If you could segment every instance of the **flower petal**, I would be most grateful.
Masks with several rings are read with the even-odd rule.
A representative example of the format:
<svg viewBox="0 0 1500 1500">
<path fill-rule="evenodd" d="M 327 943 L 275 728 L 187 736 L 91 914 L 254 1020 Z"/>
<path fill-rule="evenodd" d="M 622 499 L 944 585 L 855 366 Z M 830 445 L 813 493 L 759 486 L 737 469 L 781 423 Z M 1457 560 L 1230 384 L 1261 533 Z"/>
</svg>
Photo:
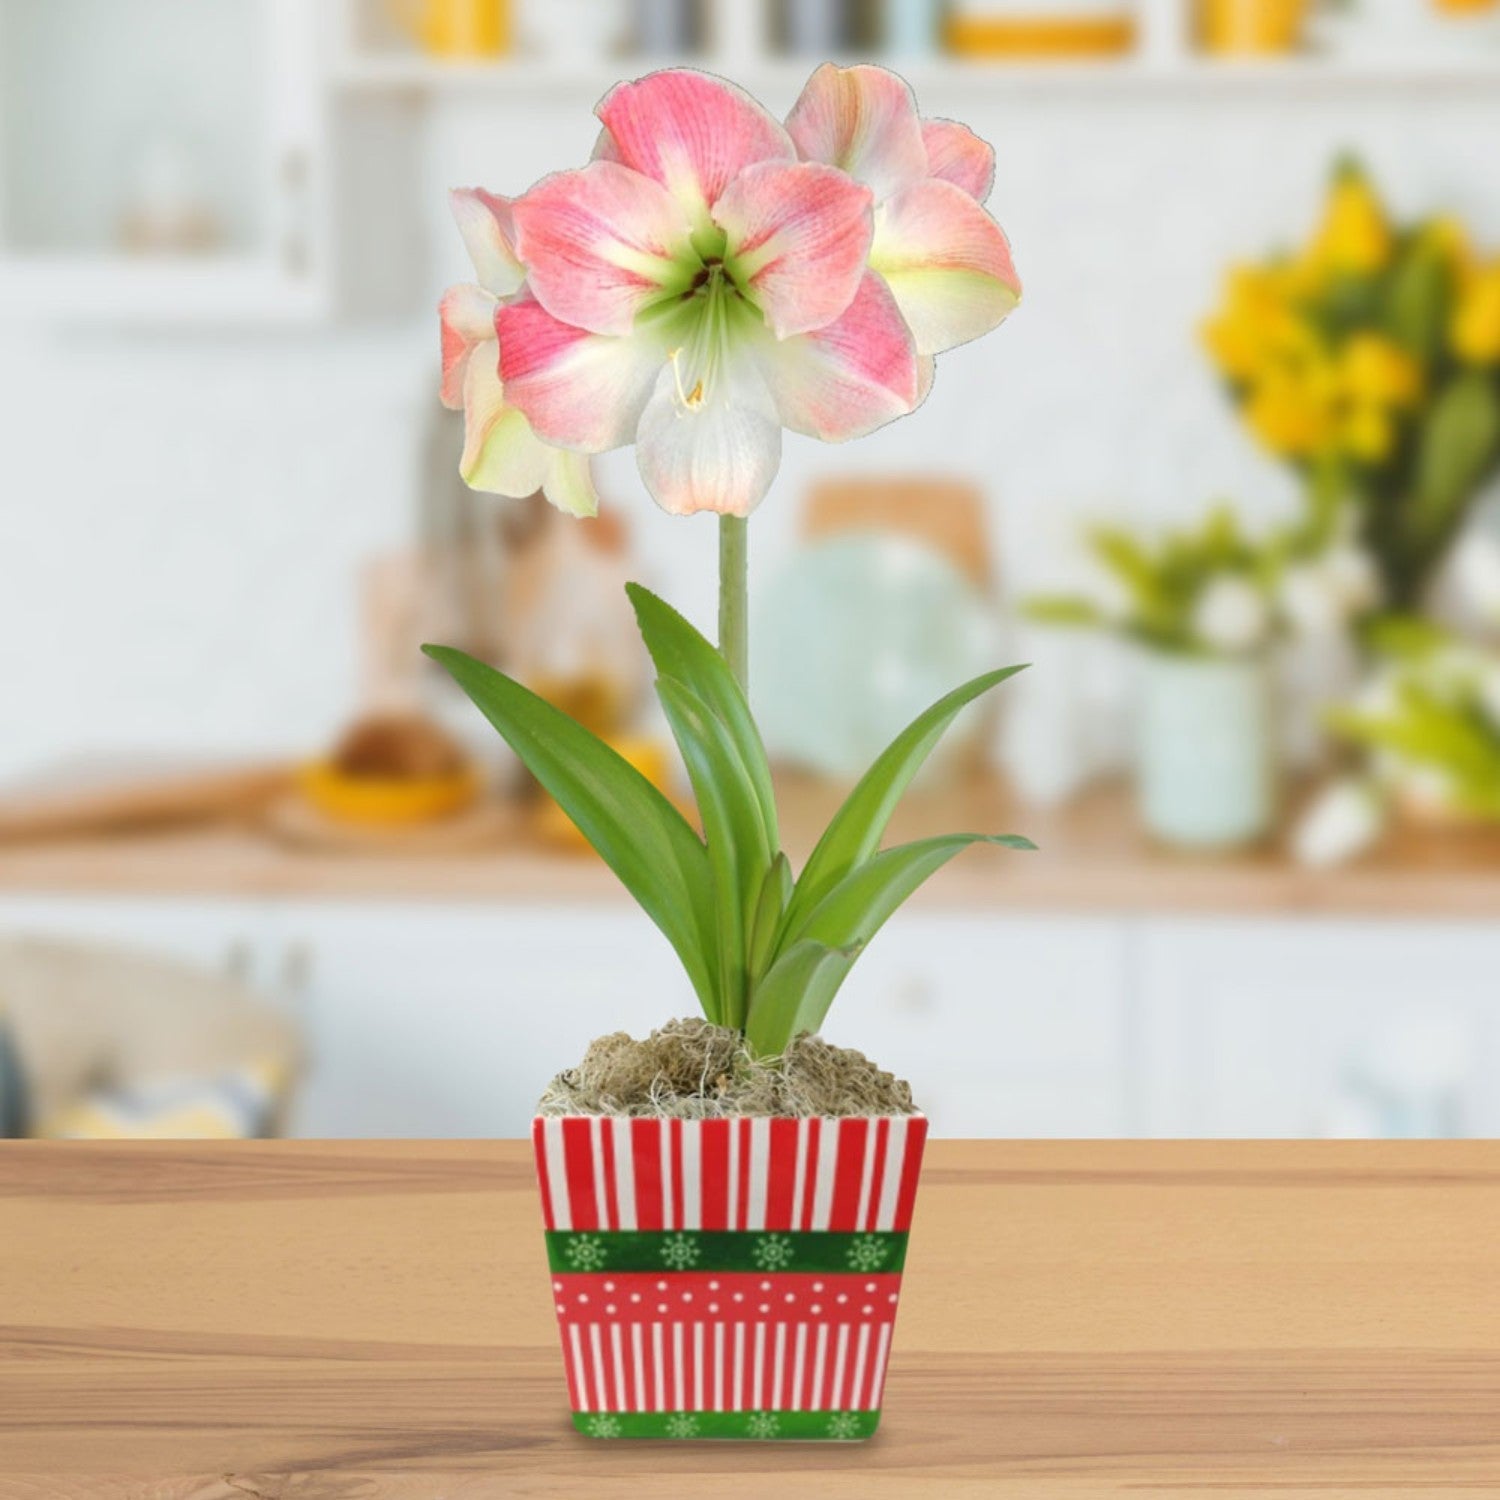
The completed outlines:
<svg viewBox="0 0 1500 1500">
<path fill-rule="evenodd" d="M 526 268 L 531 293 L 555 317 L 598 334 L 628 334 L 639 310 L 674 288 L 685 288 L 692 272 L 681 258 L 689 249 L 690 226 L 679 205 L 660 184 L 617 163 L 599 159 L 581 170 L 561 172 L 546 178 L 514 204 L 518 252 Z"/>
<path fill-rule="evenodd" d="M 542 488 L 547 500 L 561 511 L 579 517 L 592 517 L 598 513 L 598 497 L 592 481 L 590 462 L 587 455 L 566 449 L 548 448 L 549 467 Z"/>
<path fill-rule="evenodd" d="M 663 333 L 649 325 L 627 337 L 601 336 L 556 319 L 529 295 L 499 307 L 495 322 L 500 341 L 500 370 L 508 402 L 523 411 L 539 436 L 553 445 L 596 453 L 631 442 L 642 411 L 667 357 Z"/>
<path fill-rule="evenodd" d="M 752 360 L 742 357 L 725 370 L 702 405 L 690 409 L 680 400 L 674 371 L 663 370 L 642 416 L 637 437 L 637 462 L 642 477 L 658 506 L 672 514 L 685 515 L 706 511 L 747 517 L 765 495 L 780 465 L 781 426 L 769 394 Z"/>
<path fill-rule="evenodd" d="M 449 194 L 450 207 L 481 285 L 496 296 L 511 296 L 520 289 L 526 273 L 515 253 L 515 235 L 511 200 L 475 188 L 454 190 Z"/>
<path fill-rule="evenodd" d="M 927 153 L 929 175 L 955 184 L 980 203 L 986 202 L 993 186 L 995 167 L 994 151 L 990 145 L 961 123 L 942 119 L 929 119 L 922 122 L 922 134 Z"/>
<path fill-rule="evenodd" d="M 874 272 L 866 272 L 852 305 L 832 325 L 808 334 L 779 341 L 763 335 L 756 349 L 761 369 L 784 426 L 824 441 L 837 442 L 861 436 L 912 410 L 920 397 L 921 377 L 912 337 L 889 290 Z"/>
<path fill-rule="evenodd" d="M 615 159 L 669 188 L 699 227 L 728 184 L 746 167 L 765 160 L 795 160 L 795 150 L 783 127 L 748 93 L 724 79 L 693 69 L 667 69 L 615 86 L 595 110 L 608 131 Z M 599 143 L 596 154 L 610 150 Z"/>
<path fill-rule="evenodd" d="M 450 288 L 444 295 L 439 305 L 442 362 L 441 399 L 444 405 L 455 410 L 464 407 L 464 388 L 470 357 L 476 345 L 494 340 L 494 315 L 497 299 L 482 288 L 471 284 L 461 284 Z"/>
<path fill-rule="evenodd" d="M 895 73 L 877 66 L 864 64 L 843 68 L 826 62 L 812 74 L 788 117 L 787 128 L 802 158 L 836 166 L 872 188 L 878 202 L 928 175 L 928 159 L 916 103 L 909 85 Z"/>
<path fill-rule="evenodd" d="M 869 265 L 884 277 L 913 333 L 919 354 L 935 354 L 975 338 L 997 326 L 1019 301 L 1020 288 L 1004 234 L 987 212 L 958 186 L 931 178 L 901 192 L 879 211 Z"/>
<path fill-rule="evenodd" d="M 810 163 L 761 163 L 746 170 L 723 192 L 713 216 L 727 236 L 725 260 L 738 282 L 749 292 L 779 339 L 825 326 L 848 307 L 860 284 L 873 235 L 871 191 L 834 168 Z"/>
</svg>

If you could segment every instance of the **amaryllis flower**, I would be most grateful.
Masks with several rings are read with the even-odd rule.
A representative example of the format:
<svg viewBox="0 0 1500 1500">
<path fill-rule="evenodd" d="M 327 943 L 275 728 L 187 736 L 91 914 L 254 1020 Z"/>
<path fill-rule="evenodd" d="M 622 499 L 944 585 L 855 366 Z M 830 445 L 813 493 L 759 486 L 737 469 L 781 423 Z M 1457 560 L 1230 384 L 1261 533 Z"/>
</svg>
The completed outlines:
<svg viewBox="0 0 1500 1500">
<path fill-rule="evenodd" d="M 503 198 L 477 189 L 455 191 L 449 200 L 479 282 L 451 287 L 440 303 L 442 343 L 442 400 L 448 407 L 465 412 L 465 444 L 460 463 L 460 474 L 473 489 L 521 498 L 542 490 L 553 504 L 574 515 L 595 515 L 598 506 L 586 455 L 544 443 L 535 434 L 524 414 L 506 401 L 500 376 L 495 314 L 501 303 L 522 293 L 525 272 L 514 252 L 511 204 Z"/>
<path fill-rule="evenodd" d="M 958 122 L 921 118 L 911 88 L 897 75 L 876 65 L 823 65 L 815 71 L 789 115 L 786 125 L 802 159 L 834 165 L 870 188 L 875 198 L 875 229 L 869 262 L 893 295 L 924 361 L 923 380 L 931 380 L 929 357 L 980 336 L 998 325 L 1019 300 L 1020 288 L 1004 233 L 983 207 L 994 181 L 994 155 L 990 146 Z"/>
<path fill-rule="evenodd" d="M 526 294 L 500 307 L 496 317 L 505 394 L 546 441 L 592 453 L 635 442 L 641 475 L 660 506 L 678 515 L 704 510 L 745 516 L 764 495 L 779 465 L 782 427 L 832 442 L 853 438 L 911 410 L 919 394 L 916 346 L 888 288 L 866 265 L 874 233 L 872 191 L 834 166 L 799 161 L 787 130 L 744 92 L 723 80 L 693 70 L 667 70 L 617 87 L 597 107 L 605 129 L 590 165 L 547 178 L 513 204 L 516 252 L 526 271 Z"/>
</svg>

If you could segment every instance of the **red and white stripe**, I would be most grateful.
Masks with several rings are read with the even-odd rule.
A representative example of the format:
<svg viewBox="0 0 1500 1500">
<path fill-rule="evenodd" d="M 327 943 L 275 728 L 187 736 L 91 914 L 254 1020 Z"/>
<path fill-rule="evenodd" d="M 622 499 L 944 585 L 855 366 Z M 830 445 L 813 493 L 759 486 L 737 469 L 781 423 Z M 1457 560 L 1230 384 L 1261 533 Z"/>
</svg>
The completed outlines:
<svg viewBox="0 0 1500 1500">
<path fill-rule="evenodd" d="M 557 1230 L 791 1230 L 847 1232 L 909 1229 L 927 1123 L 924 1116 L 899 1117 L 718 1119 L 695 1121 L 584 1116 L 536 1117 L 533 1132 L 545 1226 Z"/>
</svg>

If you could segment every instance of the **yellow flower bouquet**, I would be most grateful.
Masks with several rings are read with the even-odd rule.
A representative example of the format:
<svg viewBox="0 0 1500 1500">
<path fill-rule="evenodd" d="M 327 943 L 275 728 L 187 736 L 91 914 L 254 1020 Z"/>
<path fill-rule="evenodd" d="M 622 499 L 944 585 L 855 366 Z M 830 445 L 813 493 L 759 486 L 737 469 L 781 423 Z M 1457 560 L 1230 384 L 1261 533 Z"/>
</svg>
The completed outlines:
<svg viewBox="0 0 1500 1500">
<path fill-rule="evenodd" d="M 1476 496 L 1500 463 L 1500 258 L 1478 259 L 1460 224 L 1441 216 L 1406 225 L 1393 224 L 1366 173 L 1347 159 L 1335 167 L 1320 225 L 1301 249 L 1230 268 L 1221 304 L 1203 328 L 1204 341 L 1255 439 L 1272 454 L 1296 467 L 1320 493 L 1355 505 L 1363 540 L 1377 559 L 1387 604 L 1399 608 L 1416 604 Z"/>
</svg>

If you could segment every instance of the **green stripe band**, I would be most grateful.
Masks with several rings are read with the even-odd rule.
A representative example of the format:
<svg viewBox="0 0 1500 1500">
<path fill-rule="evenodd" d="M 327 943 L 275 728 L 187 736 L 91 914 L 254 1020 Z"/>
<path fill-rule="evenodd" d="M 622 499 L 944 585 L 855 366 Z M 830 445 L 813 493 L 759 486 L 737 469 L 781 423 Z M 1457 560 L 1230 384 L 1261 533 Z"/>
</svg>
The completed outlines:
<svg viewBox="0 0 1500 1500">
<path fill-rule="evenodd" d="M 814 1272 L 860 1274 L 892 1273 L 903 1270 L 907 1232 L 869 1232 L 861 1233 L 754 1231 L 546 1231 L 549 1266 L 556 1273 L 717 1271 L 724 1272 Z"/>
<path fill-rule="evenodd" d="M 879 1425 L 879 1410 L 835 1411 L 780 1410 L 743 1412 L 674 1411 L 668 1412 L 573 1413 L 574 1428 L 587 1436 L 599 1438 L 664 1438 L 678 1440 L 724 1439 L 747 1440 L 857 1441 L 870 1437 Z"/>
</svg>

